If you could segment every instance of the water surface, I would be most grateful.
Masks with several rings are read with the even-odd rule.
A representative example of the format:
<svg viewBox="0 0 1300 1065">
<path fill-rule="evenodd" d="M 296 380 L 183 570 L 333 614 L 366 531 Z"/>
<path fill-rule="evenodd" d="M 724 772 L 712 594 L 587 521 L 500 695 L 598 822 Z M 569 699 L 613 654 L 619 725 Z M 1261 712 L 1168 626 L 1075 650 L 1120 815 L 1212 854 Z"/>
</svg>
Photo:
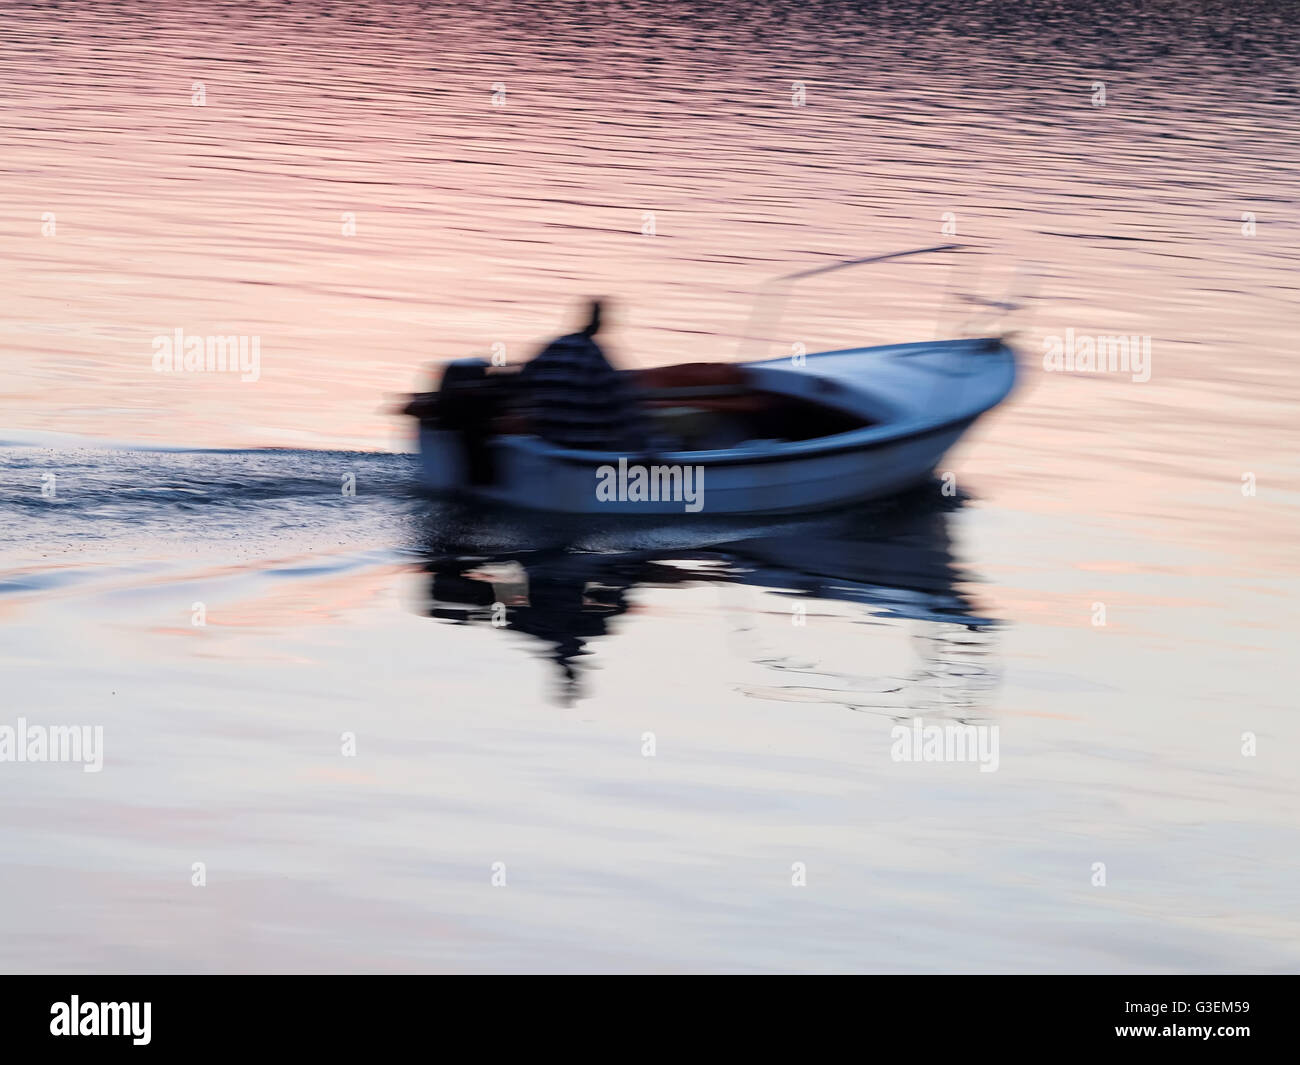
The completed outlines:
<svg viewBox="0 0 1300 1065">
<path fill-rule="evenodd" d="M 1296 632 L 1296 487 L 1297 29 L 1285 4 L 1122 4 L 1082 19 L 1071 4 L 808 4 L 478 4 L 8 5 L 0 34 L 0 281 L 0 646 L 11 720 L 105 726 L 105 768 L 0 763 L 4 876 L 0 968 L 13 971 L 1295 971 L 1298 730 L 1286 659 Z M 944 462 L 960 489 L 824 517 L 638 526 L 553 521 L 432 504 L 412 492 L 407 430 L 385 408 L 429 363 L 503 347 L 521 360 L 597 292 L 616 300 L 610 350 L 628 366 L 929 337 L 984 327 L 1020 329 L 1023 386 Z M 919 716 L 999 725 L 1000 769 L 893 763 L 889 728 Z M 971 246 L 961 256 L 830 275 L 800 288 L 780 321 L 747 339 L 753 297 L 771 276 L 850 257 L 951 241 Z M 155 373 L 153 340 L 175 331 L 260 338 L 259 379 Z M 1046 339 L 1066 333 L 1150 337 L 1151 377 L 1042 371 Z M 1030 268 L 1036 300 L 1009 323 L 973 322 L 958 293 L 1026 293 Z"/>
</svg>

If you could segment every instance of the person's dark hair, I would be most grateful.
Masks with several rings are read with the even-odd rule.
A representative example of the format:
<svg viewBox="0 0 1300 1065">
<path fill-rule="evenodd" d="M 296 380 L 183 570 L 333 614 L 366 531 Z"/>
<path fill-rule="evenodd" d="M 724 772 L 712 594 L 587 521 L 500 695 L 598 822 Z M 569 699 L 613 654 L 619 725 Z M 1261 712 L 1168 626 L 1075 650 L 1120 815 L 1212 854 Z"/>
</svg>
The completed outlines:
<svg viewBox="0 0 1300 1065">
<path fill-rule="evenodd" d="M 601 323 L 602 301 L 598 299 L 591 301 L 589 320 L 587 325 L 581 330 L 581 334 L 589 338 L 594 336 L 599 330 Z"/>
</svg>

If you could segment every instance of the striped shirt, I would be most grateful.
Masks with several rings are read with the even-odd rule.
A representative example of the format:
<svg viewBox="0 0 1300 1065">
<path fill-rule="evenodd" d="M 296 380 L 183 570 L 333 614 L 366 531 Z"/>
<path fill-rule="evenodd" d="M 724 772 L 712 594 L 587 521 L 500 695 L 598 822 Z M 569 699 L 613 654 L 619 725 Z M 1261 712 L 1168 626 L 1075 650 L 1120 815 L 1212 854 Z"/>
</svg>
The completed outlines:
<svg viewBox="0 0 1300 1065">
<path fill-rule="evenodd" d="M 642 415 L 633 390 L 623 375 L 613 368 L 596 342 L 581 332 L 557 338 L 524 367 L 522 374 L 534 431 L 546 441 L 562 447 L 593 450 L 625 450 L 640 447 L 644 438 Z"/>
</svg>

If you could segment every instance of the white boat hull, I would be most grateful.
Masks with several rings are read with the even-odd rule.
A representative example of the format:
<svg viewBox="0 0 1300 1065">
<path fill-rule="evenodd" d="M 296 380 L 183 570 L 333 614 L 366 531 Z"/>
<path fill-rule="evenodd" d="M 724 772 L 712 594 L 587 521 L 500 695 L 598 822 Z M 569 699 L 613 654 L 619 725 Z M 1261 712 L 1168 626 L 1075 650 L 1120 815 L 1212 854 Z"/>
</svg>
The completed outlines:
<svg viewBox="0 0 1300 1065">
<path fill-rule="evenodd" d="M 1015 381 L 1015 354 L 999 342 L 965 340 L 858 349 L 807 356 L 801 367 L 787 359 L 747 364 L 758 387 L 811 399 L 872 420 L 874 424 L 845 433 L 794 442 L 756 441 L 725 450 L 644 455 L 559 449 L 533 436 L 502 436 L 493 441 L 495 480 L 490 486 L 468 486 L 459 434 L 425 426 L 419 432 L 422 485 L 432 491 L 463 491 L 492 502 L 552 512 L 604 514 L 769 514 L 819 510 L 896 494 L 929 478 L 942 458 L 975 419 L 1007 396 Z M 609 498 L 610 474 L 623 461 L 625 467 L 691 468 L 699 482 L 696 502 L 676 491 L 673 498 Z"/>
</svg>

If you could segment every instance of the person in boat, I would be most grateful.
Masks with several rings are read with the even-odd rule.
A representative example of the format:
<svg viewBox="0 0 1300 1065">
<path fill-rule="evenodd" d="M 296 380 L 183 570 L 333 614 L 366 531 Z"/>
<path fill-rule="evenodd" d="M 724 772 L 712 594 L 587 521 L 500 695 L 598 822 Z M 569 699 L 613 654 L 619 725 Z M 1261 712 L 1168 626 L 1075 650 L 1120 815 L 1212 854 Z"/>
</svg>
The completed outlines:
<svg viewBox="0 0 1300 1065">
<path fill-rule="evenodd" d="M 628 450 L 644 446 L 645 432 L 641 404 L 626 377 L 612 365 L 595 339 L 602 323 L 602 302 L 598 300 L 591 303 L 587 324 L 578 332 L 561 336 L 549 344 L 524 367 L 519 378 L 532 431 L 550 443 L 563 447 L 587 450 Z"/>
</svg>

